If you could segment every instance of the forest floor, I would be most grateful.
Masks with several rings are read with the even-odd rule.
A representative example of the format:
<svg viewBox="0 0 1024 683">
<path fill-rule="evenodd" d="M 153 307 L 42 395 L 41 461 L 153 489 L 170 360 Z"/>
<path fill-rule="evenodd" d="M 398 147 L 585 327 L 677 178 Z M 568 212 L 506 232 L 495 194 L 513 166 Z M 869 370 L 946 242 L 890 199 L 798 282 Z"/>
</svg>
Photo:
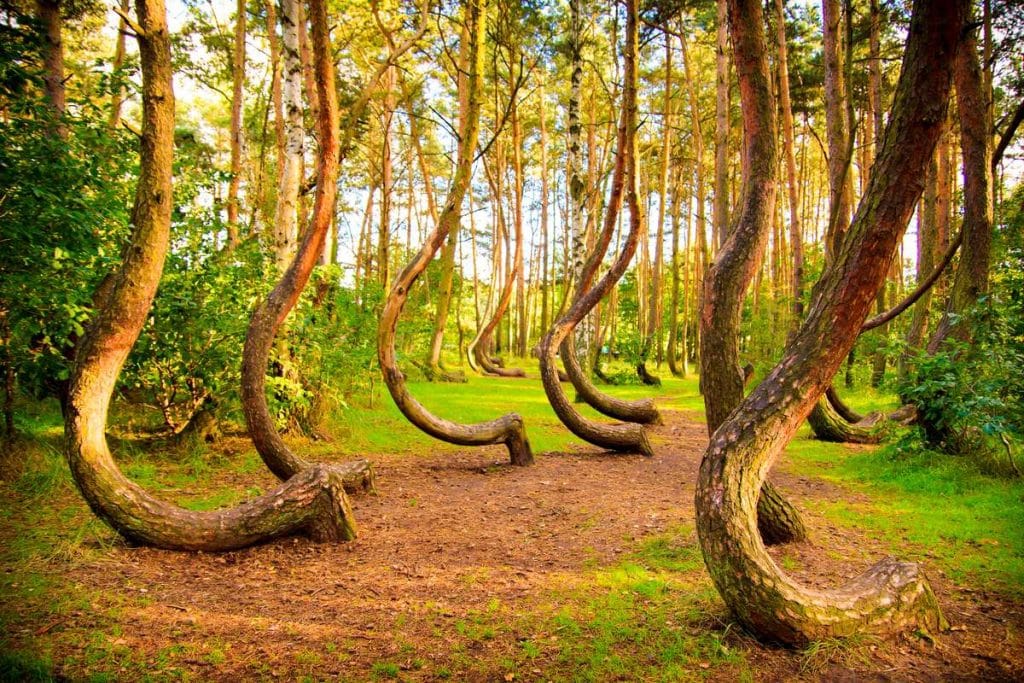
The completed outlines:
<svg viewBox="0 0 1024 683">
<path fill-rule="evenodd" d="M 914 518 L 870 522 L 903 509 L 892 491 L 828 476 L 828 459 L 870 457 L 873 449 L 819 445 L 806 438 L 774 469 L 772 478 L 803 511 L 813 534 L 811 542 L 772 549 L 779 566 L 806 583 L 824 587 L 845 581 L 889 553 L 922 561 L 952 629 L 944 634 L 910 634 L 888 641 L 871 638 L 817 642 L 802 651 L 761 644 L 732 621 L 706 573 L 694 530 L 693 491 L 706 433 L 694 412 L 666 409 L 664 425 L 653 428 L 656 457 L 610 455 L 580 445 L 540 454 L 532 468 L 511 468 L 502 449 L 417 448 L 412 452 L 374 454 L 378 493 L 353 497 L 361 537 L 344 545 L 318 545 L 303 539 L 288 539 L 243 551 L 212 555 L 129 547 L 92 518 L 65 476 L 57 485 L 0 485 L 0 679 L 145 680 L 659 681 L 814 680 L 843 681 L 1020 680 L 1024 675 L 1024 607 L 1018 571 L 1020 526 L 979 539 L 930 543 L 913 534 Z M 261 467 L 210 466 L 189 490 L 164 491 L 187 496 L 218 491 L 254 492 L 274 484 Z M 215 450 L 220 463 L 236 461 L 252 447 L 236 435 L 222 440 Z M 985 564 L 989 551 L 1003 554 L 1009 565 Z M 127 470 L 145 478 L 146 466 L 138 459 Z M 215 495 L 202 506 L 224 504 Z"/>
</svg>

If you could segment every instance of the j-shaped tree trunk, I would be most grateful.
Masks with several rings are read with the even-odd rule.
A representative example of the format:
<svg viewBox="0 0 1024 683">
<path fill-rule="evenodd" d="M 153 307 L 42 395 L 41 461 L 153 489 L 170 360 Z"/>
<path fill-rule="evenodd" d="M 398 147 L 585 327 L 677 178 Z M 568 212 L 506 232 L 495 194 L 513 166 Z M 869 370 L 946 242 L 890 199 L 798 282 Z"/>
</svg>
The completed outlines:
<svg viewBox="0 0 1024 683">
<path fill-rule="evenodd" d="M 916 0 L 907 45 L 890 120 L 872 177 L 842 246 L 820 277 L 806 318 L 787 345 L 780 362 L 714 433 L 701 465 L 696 494 L 697 528 L 703 555 L 717 590 L 738 619 L 763 638 L 796 645 L 823 638 L 848 636 L 861 632 L 888 633 L 906 628 L 937 631 L 946 625 L 933 593 L 918 566 L 886 559 L 838 590 L 820 591 L 801 586 L 784 574 L 765 549 L 757 529 L 756 506 L 764 476 L 822 394 L 852 348 L 923 187 L 925 170 L 939 136 L 949 97 L 952 63 L 967 13 L 967 0 Z M 731 20 L 737 23 L 753 17 L 760 4 L 746 0 L 730 0 Z M 736 39 L 737 53 L 749 49 Z"/>
<path fill-rule="evenodd" d="M 557 347 L 565 368 L 565 377 L 572 383 L 578 397 L 602 414 L 621 421 L 642 424 L 662 424 L 662 419 L 652 399 L 623 400 L 601 392 L 592 382 L 579 361 L 573 337 L 575 328 L 598 304 L 607 291 L 596 298 L 589 299 L 578 320 Z M 590 289 L 613 238 L 621 209 L 627 169 L 626 144 L 629 133 L 625 122 L 626 108 L 624 103 L 616 133 L 617 148 L 611 180 L 611 191 L 602 227 L 587 258 L 572 275 L 574 281 L 571 302 L 574 307 Z M 565 413 L 564 418 L 576 424 L 580 430 L 586 431 L 595 427 L 593 423 L 588 424 L 574 410 Z M 600 368 L 600 352 L 594 354 L 593 367 L 595 376 L 607 381 Z M 631 250 L 621 268 L 626 268 L 633 254 Z M 636 440 L 640 432 L 634 429 L 629 431 Z M 610 290 L 615 284 L 611 283 L 606 285 Z M 608 318 L 615 318 L 611 311 Z M 581 205 L 577 210 L 584 211 Z"/>
<path fill-rule="evenodd" d="M 636 0 L 627 0 L 627 15 L 624 88 L 622 110 L 618 132 L 619 147 L 617 151 L 612 182 L 612 193 L 606 213 L 601 239 L 609 241 L 621 206 L 624 185 L 628 183 L 626 195 L 630 216 L 630 229 L 618 259 L 600 281 L 589 289 L 579 288 L 572 304 L 547 333 L 539 345 L 541 375 L 546 394 L 557 415 L 574 434 L 593 444 L 618 451 L 653 454 L 644 428 L 636 424 L 600 424 L 583 417 L 568 400 L 559 382 L 555 353 L 564 345 L 572 343 L 571 335 L 583 318 L 618 282 L 635 253 L 640 225 L 639 203 L 636 190 L 635 141 L 637 110 L 637 72 L 638 48 Z M 581 271 L 580 284 L 596 272 L 603 249 L 596 248 Z M 565 369 L 572 378 L 573 372 L 568 362 Z"/>
<path fill-rule="evenodd" d="M 132 214 L 132 234 L 111 293 L 97 311 L 94 321 L 82 339 L 70 381 L 65 451 L 75 482 L 95 514 L 132 542 L 172 549 L 218 551 L 239 548 L 291 533 L 305 533 L 318 540 L 334 541 L 354 538 L 356 529 L 340 476 L 321 465 L 309 468 L 263 496 L 229 509 L 206 512 L 189 511 L 156 498 L 124 476 L 112 458 L 104 433 L 110 400 L 122 365 L 141 332 L 157 289 L 169 242 L 172 203 L 172 170 L 174 115 L 170 42 L 163 0 L 138 0 L 136 5 L 140 61 L 143 79 L 143 116 L 139 179 Z M 322 0 L 310 0 L 324 14 Z"/>
<path fill-rule="evenodd" d="M 241 373 L 241 402 L 250 436 L 263 461 L 276 476 L 286 480 L 309 465 L 288 447 L 277 430 L 268 408 L 265 392 L 265 375 L 271 347 L 281 326 L 297 301 L 321 255 L 333 217 L 341 150 L 349 150 L 355 122 L 367 106 L 377 82 L 394 59 L 412 47 L 425 30 L 425 26 L 400 46 L 391 50 L 390 58 L 379 66 L 353 103 L 347 114 L 344 136 L 340 134 L 338 105 L 327 23 L 319 27 L 311 12 L 314 56 L 319 103 L 318 130 L 317 184 L 312 216 L 298 249 L 279 282 L 253 313 L 244 345 Z M 372 470 L 365 460 L 330 466 L 343 475 L 350 489 L 372 489 Z"/>
<path fill-rule="evenodd" d="M 433 415 L 411 395 L 397 363 L 394 344 L 398 320 L 411 288 L 427 267 L 461 217 L 461 209 L 471 182 L 473 160 L 479 135 L 486 14 L 486 0 L 467 0 L 464 11 L 466 28 L 462 47 L 466 88 L 465 106 L 460 113 L 460 131 L 456 170 L 440 218 L 421 249 L 397 277 L 384 307 L 378 333 L 378 358 L 386 384 L 397 406 L 414 425 L 439 440 L 462 445 L 480 445 L 503 444 L 508 448 L 512 465 L 529 465 L 533 460 L 522 417 L 513 413 L 488 422 L 469 425 L 455 423 Z"/>
<path fill-rule="evenodd" d="M 743 191 L 729 234 L 705 277 L 700 324 L 701 381 L 709 433 L 713 433 L 742 400 L 746 378 L 739 356 L 740 321 L 744 297 L 757 268 L 758 257 L 763 251 L 770 231 L 776 193 L 777 150 L 775 108 L 768 65 L 766 36 L 760 6 L 749 9 L 757 15 L 739 22 L 730 12 L 729 27 L 735 47 L 734 61 L 739 85 L 744 128 Z M 769 492 L 757 510 L 763 527 L 772 529 L 771 541 L 800 541 L 806 539 L 806 530 L 797 511 L 766 483 Z"/>
<path fill-rule="evenodd" d="M 521 221 L 514 215 L 513 220 L 515 227 L 515 248 L 509 263 L 506 259 L 506 272 L 495 307 L 488 320 L 470 344 L 470 353 L 484 374 L 507 377 L 526 377 L 525 371 L 520 368 L 505 368 L 501 362 L 491 356 L 491 350 L 495 340 L 495 335 L 510 304 L 515 288 L 517 275 L 523 266 L 523 234 Z M 503 229 L 507 243 L 508 228 L 501 205 L 503 198 L 503 180 L 505 173 L 504 152 L 499 142 L 496 167 L 491 177 L 491 183 L 495 203 L 498 207 L 495 215 L 496 226 Z M 494 272 L 495 281 L 497 280 L 498 272 L 497 267 Z M 496 236 L 495 243 L 500 239 Z"/>
</svg>

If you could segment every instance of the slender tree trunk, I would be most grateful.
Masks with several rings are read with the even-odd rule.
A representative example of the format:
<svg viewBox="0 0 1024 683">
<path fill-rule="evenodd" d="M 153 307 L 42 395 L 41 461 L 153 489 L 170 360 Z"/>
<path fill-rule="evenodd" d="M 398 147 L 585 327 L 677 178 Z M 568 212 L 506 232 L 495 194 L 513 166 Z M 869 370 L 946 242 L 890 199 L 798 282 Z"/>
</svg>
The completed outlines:
<svg viewBox="0 0 1024 683">
<path fill-rule="evenodd" d="M 979 61 L 977 38 L 973 30 L 968 35 L 957 57 L 954 71 L 961 135 L 961 148 L 964 172 L 964 215 L 963 220 L 964 242 L 961 256 L 945 311 L 929 344 L 929 352 L 935 352 L 947 337 L 952 336 L 961 341 L 969 341 L 971 337 L 970 324 L 956 324 L 956 316 L 964 313 L 988 291 L 988 281 L 993 231 L 993 190 L 991 164 L 991 140 L 992 122 L 989 116 L 991 109 L 986 97 L 985 77 Z"/>
<path fill-rule="evenodd" d="M 464 11 L 464 22 L 468 27 L 468 40 L 462 42 L 463 63 L 468 65 L 466 107 L 460 114 L 460 130 L 456 170 L 440 219 L 417 254 L 397 277 L 384 307 L 378 333 L 378 359 L 388 388 L 397 406 L 414 425 L 437 439 L 462 445 L 505 444 L 513 464 L 527 466 L 533 460 L 522 417 L 513 413 L 489 422 L 470 425 L 459 424 L 436 417 L 412 397 L 397 364 L 394 342 L 398 319 L 411 288 L 441 247 L 450 231 L 460 219 L 462 205 L 470 185 L 473 159 L 477 144 L 482 96 L 482 78 L 487 0 L 467 0 Z"/>
<path fill-rule="evenodd" d="M 654 261 L 649 286 L 648 316 L 640 362 L 636 371 L 646 385 L 661 385 L 660 378 L 650 374 L 646 366 L 653 345 L 660 350 L 657 338 L 662 325 L 663 312 L 662 281 L 664 242 L 664 228 L 667 212 L 669 157 L 672 118 L 671 114 L 672 102 L 672 60 L 671 37 L 667 32 L 665 36 L 665 78 L 663 87 L 662 134 L 660 157 L 658 222 L 656 228 Z"/>
<path fill-rule="evenodd" d="M 112 70 L 118 79 L 122 77 L 121 71 L 124 66 L 126 47 L 125 33 L 127 29 L 127 25 L 124 19 L 120 18 L 118 24 L 118 30 L 115 45 L 115 50 L 112 62 Z M 125 88 L 118 86 L 111 95 L 111 111 L 108 125 L 112 130 L 117 128 L 121 121 L 121 109 L 123 104 Z M 128 14 L 130 7 L 128 0 L 120 0 L 119 6 L 122 14 Z"/>
<path fill-rule="evenodd" d="M 792 262 L 791 291 L 792 303 L 791 307 L 795 325 L 803 316 L 803 235 L 800 220 L 799 191 L 795 154 L 795 143 L 792 110 L 789 85 L 784 0 L 774 0 L 776 31 L 777 67 L 779 78 L 779 92 L 782 126 L 783 153 L 785 158 L 788 187 L 789 228 Z"/>
<path fill-rule="evenodd" d="M 728 51 L 729 45 L 727 25 L 727 0 L 717 0 L 716 41 L 716 108 L 715 145 L 715 176 L 713 214 L 712 220 L 714 237 L 714 246 L 717 251 L 724 244 L 729 228 L 729 184 L 728 179 L 729 165 L 728 144 L 729 122 L 729 66 Z"/>
<path fill-rule="evenodd" d="M 827 387 L 852 347 L 922 189 L 922 180 L 940 131 L 949 97 L 951 67 L 967 10 L 965 0 L 917 0 L 890 123 L 867 190 L 844 242 L 817 284 L 806 319 L 793 336 L 776 367 L 729 416 L 712 437 L 701 464 L 696 493 L 697 529 L 703 555 L 717 589 L 737 619 L 762 638 L 798 645 L 817 639 L 850 636 L 860 632 L 888 633 L 913 628 L 934 632 L 946 626 L 934 595 L 917 565 L 884 560 L 843 588 L 827 591 L 808 589 L 786 576 L 767 552 L 757 530 L 757 498 L 765 475 Z M 760 26 L 759 3 L 731 0 L 730 18 Z M 736 36 L 737 54 L 744 53 L 744 41 Z"/>
<path fill-rule="evenodd" d="M 828 171 L 830 194 L 829 226 L 826 235 L 826 255 L 829 259 L 836 253 L 849 224 L 852 199 L 850 176 L 852 131 L 848 129 L 847 99 L 840 28 L 842 19 L 839 0 L 822 0 L 822 15 L 824 42 L 823 56 L 825 80 L 825 105 L 828 151 Z"/>
<path fill-rule="evenodd" d="M 549 329 L 551 318 L 551 302 L 549 298 L 549 291 L 550 287 L 548 266 L 550 261 L 549 250 L 549 231 L 548 214 L 550 210 L 549 197 L 548 158 L 547 151 L 548 141 L 546 121 L 546 106 L 544 85 L 543 80 L 540 85 L 538 99 L 538 110 L 540 145 L 540 168 L 541 196 L 540 200 L 541 260 L 540 286 L 542 299 L 540 329 L 544 331 Z"/>
<path fill-rule="evenodd" d="M 385 292 L 389 289 L 391 276 L 389 260 L 390 248 L 391 215 L 394 187 L 394 175 L 392 155 L 392 126 L 395 108 L 395 73 L 393 68 L 388 68 L 384 82 L 385 93 L 384 108 L 381 118 L 382 140 L 381 157 L 381 187 L 380 220 L 378 227 L 377 262 L 378 281 Z"/>
<path fill-rule="evenodd" d="M 636 184 L 635 143 L 637 108 L 637 65 L 638 57 L 637 0 L 627 0 L 627 19 L 623 105 L 618 134 L 619 144 L 613 176 L 612 192 L 600 240 L 604 242 L 604 246 L 596 246 L 587 262 L 582 267 L 576 296 L 572 304 L 547 333 L 540 343 L 540 366 L 543 384 L 549 401 L 558 416 L 574 434 L 591 443 L 618 451 L 640 452 L 646 455 L 653 454 L 643 427 L 636 424 L 603 425 L 590 421 L 578 413 L 566 397 L 560 385 L 555 356 L 556 349 L 561 349 L 565 361 L 573 331 L 597 302 L 609 292 L 625 271 L 636 250 L 641 220 Z M 630 230 L 619 257 L 602 279 L 592 287 L 586 286 L 595 275 L 617 220 L 623 189 L 628 182 L 626 196 L 630 211 Z"/>
<path fill-rule="evenodd" d="M 298 26 L 299 20 L 299 0 L 281 0 L 282 48 L 283 57 L 282 70 L 284 121 L 284 158 L 283 169 L 278 178 L 277 200 L 274 235 L 275 245 L 275 260 L 279 271 L 284 272 L 295 251 L 298 234 L 298 201 L 303 172 L 304 142 L 302 88 L 302 65 L 299 50 Z"/>
<path fill-rule="evenodd" d="M 188 511 L 154 497 L 122 474 L 110 454 L 105 435 L 108 407 L 120 369 L 146 321 L 159 281 L 170 238 L 174 117 L 170 42 L 163 0 L 137 0 L 139 52 L 143 79 L 143 118 L 139 181 L 132 213 L 132 235 L 110 296 L 100 305 L 93 322 L 83 339 L 71 377 L 65 451 L 75 482 L 94 512 L 130 541 L 172 549 L 215 551 L 235 549 L 299 531 L 322 541 L 354 538 L 355 526 L 340 476 L 321 465 L 309 468 L 263 496 L 232 508 L 210 512 Z M 321 0 L 310 0 L 320 15 L 327 17 Z"/>
<path fill-rule="evenodd" d="M 243 109 L 246 56 L 245 46 L 246 34 L 246 0 L 237 0 L 232 63 L 232 94 L 230 136 L 230 170 L 231 178 L 228 186 L 227 209 L 227 250 L 233 250 L 239 242 L 239 194 L 242 171 L 242 156 L 244 144 L 244 137 L 242 116 Z"/>
</svg>

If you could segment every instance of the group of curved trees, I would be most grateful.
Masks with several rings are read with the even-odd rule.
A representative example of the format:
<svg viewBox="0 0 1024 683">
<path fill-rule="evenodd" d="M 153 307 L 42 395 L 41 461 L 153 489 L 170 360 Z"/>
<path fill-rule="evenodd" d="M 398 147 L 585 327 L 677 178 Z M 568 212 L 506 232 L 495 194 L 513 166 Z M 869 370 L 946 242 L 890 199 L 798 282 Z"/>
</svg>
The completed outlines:
<svg viewBox="0 0 1024 683">
<path fill-rule="evenodd" d="M 718 47 L 728 46 L 738 88 L 741 136 L 738 194 L 716 193 L 710 246 L 704 216 L 703 142 L 696 137 L 697 267 L 682 269 L 700 312 L 692 329 L 678 323 L 680 202 L 667 209 L 668 183 L 682 175 L 668 155 L 672 115 L 672 41 L 680 44 L 694 129 L 701 129 L 681 5 L 625 0 L 612 49 L 620 49 L 621 76 L 603 175 L 582 165 L 583 6 L 572 0 L 564 54 L 571 76 L 567 110 L 564 214 L 568 232 L 561 308 L 544 296 L 536 348 L 544 390 L 557 416 L 573 434 L 603 449 L 657 457 L 646 430 L 662 419 L 652 400 L 626 401 L 606 395 L 589 377 L 599 367 L 604 324 L 594 310 L 609 305 L 639 250 L 647 260 L 651 181 L 640 170 L 649 149 L 639 147 L 641 43 L 664 37 L 667 63 L 655 262 L 644 272 L 649 287 L 662 290 L 662 228 L 672 222 L 670 369 L 681 372 L 693 355 L 698 360 L 710 438 L 699 472 L 695 502 L 699 541 L 711 577 L 730 610 L 756 634 L 785 643 L 907 628 L 941 629 L 945 622 L 920 568 L 888 558 L 838 590 L 818 591 L 797 584 L 769 557 L 764 544 L 807 539 L 799 513 L 765 478 L 773 463 L 808 416 L 820 438 L 877 441 L 877 417 L 865 423 L 844 405 L 832 385 L 862 335 L 916 305 L 959 253 L 958 266 L 943 288 L 948 302 L 927 349 L 969 338 L 965 313 L 986 292 L 993 230 L 993 123 L 979 34 L 983 25 L 968 0 L 917 0 L 911 9 L 901 67 L 886 117 L 877 73 L 868 74 L 873 108 L 856 206 L 851 182 L 854 151 L 849 75 L 852 33 L 839 30 L 839 2 L 823 1 L 829 200 L 822 269 L 813 286 L 804 272 L 789 79 L 774 80 L 770 60 L 786 74 L 786 32 L 782 0 L 773 3 L 774 39 L 761 2 L 728 0 L 718 5 Z M 261 458 L 282 483 L 268 493 L 232 508 L 208 512 L 187 511 L 155 497 L 122 475 L 106 441 L 108 414 L 122 368 L 147 324 L 171 245 L 174 215 L 175 109 L 171 39 L 163 0 L 137 0 L 133 17 L 124 11 L 121 28 L 138 44 L 141 94 L 137 181 L 122 258 L 113 273 L 96 285 L 87 321 L 69 346 L 70 374 L 60 392 L 64 400 L 67 459 L 78 487 L 94 512 L 132 542 L 179 550 L 231 550 L 295 532 L 326 542 L 352 539 L 357 529 L 347 495 L 373 487 L 370 463 L 310 463 L 288 448 L 268 404 L 267 378 L 284 371 L 269 366 L 292 312 L 336 236 L 339 176 L 363 133 L 381 82 L 403 79 L 398 63 L 428 33 L 435 9 L 425 2 L 395 27 L 374 8 L 373 17 L 388 49 L 357 85 L 337 76 L 327 1 L 267 3 L 284 21 L 308 26 L 308 74 L 292 31 L 270 48 L 284 66 L 273 88 L 279 136 L 274 245 L 286 244 L 276 286 L 255 304 L 241 351 L 240 398 L 247 429 Z M 505 233 L 495 230 L 493 248 L 507 250 L 493 265 L 492 310 L 478 320 L 478 333 L 467 348 L 472 366 L 485 373 L 521 376 L 523 371 L 498 365 L 494 356 L 496 330 L 513 297 L 524 293 L 522 88 L 539 66 L 527 52 L 509 3 L 466 0 L 454 12 L 459 33 L 451 59 L 457 104 L 450 127 L 455 152 L 443 198 L 426 188 L 433 224 L 402 270 L 391 273 L 386 238 L 378 247 L 378 258 L 361 265 L 389 292 L 380 305 L 375 356 L 390 396 L 408 421 L 437 439 L 465 446 L 503 444 L 515 466 L 534 461 L 522 416 L 511 413 L 480 424 L 460 424 L 433 414 L 411 392 L 397 339 L 402 314 L 420 282 L 440 262 L 439 332 L 434 328 L 424 373 L 441 377 L 440 344 L 451 302 L 459 233 L 472 217 L 472 178 L 481 167 L 500 199 L 502 182 L 514 184 Z M 922 196 L 935 204 L 935 152 L 947 134 L 954 91 L 962 150 L 964 214 L 957 236 L 946 235 L 939 259 L 927 258 L 917 289 L 889 310 L 883 291 L 902 238 Z M 779 251 L 778 184 L 787 177 L 792 261 L 789 272 L 792 311 L 783 348 L 762 380 L 752 385 L 744 361 L 743 315 L 770 240 Z M 302 76 L 311 78 L 317 161 L 303 191 L 301 171 L 289 172 L 288 132 L 302 126 Z M 662 350 L 657 324 L 643 325 L 637 367 L 646 381 Z M 238 216 L 238 183 L 231 183 L 225 253 L 248 248 Z M 507 101 L 498 105 L 497 84 L 485 81 L 489 58 L 507 64 Z M 279 207 L 304 202 L 312 191 L 307 223 L 289 226 Z M 585 417 L 566 394 L 566 384 L 584 401 L 614 422 Z M 491 96 L 496 124 L 484 139 L 480 120 Z M 527 322 L 520 310 L 519 356 L 527 355 Z M 50 107 L 61 108 L 59 86 L 45 80 Z M 652 322 L 664 314 L 656 296 L 642 310 Z M 547 236 L 547 168 L 540 220 Z M 380 183 L 392 183 L 389 158 L 382 161 Z M 56 38 L 43 53 L 59 51 L 59 19 Z M 543 105 L 539 123 L 545 153 Z M 482 158 L 498 147 L 498 161 Z"/>
</svg>

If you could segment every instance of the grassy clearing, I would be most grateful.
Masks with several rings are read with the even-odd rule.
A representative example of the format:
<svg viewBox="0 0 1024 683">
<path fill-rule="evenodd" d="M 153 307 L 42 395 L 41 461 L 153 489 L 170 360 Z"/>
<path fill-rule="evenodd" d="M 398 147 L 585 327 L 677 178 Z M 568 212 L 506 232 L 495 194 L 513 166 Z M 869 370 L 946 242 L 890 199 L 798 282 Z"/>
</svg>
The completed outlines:
<svg viewBox="0 0 1024 683">
<path fill-rule="evenodd" d="M 426 653 L 409 651 L 375 663 L 368 675 L 377 680 L 401 680 L 408 671 L 423 671 L 440 680 L 503 672 L 530 680 L 540 671 L 554 680 L 698 680 L 709 675 L 743 681 L 754 677 L 745 650 L 705 572 L 692 528 L 682 528 L 637 542 L 626 557 L 604 566 L 594 562 L 579 574 L 558 576 L 525 610 L 498 603 L 461 617 L 451 633 L 437 634 L 451 649 L 442 662 L 431 662 Z M 95 680 L 142 677 L 155 670 L 169 678 L 184 674 L 185 659 L 215 665 L 230 655 L 215 643 L 182 642 L 143 661 L 123 645 L 117 621 L 124 610 L 144 607 L 144 597 L 90 592 L 66 577 L 67 568 L 104 558 L 117 538 L 82 505 L 60 453 L 61 426 L 55 404 L 35 404 L 21 415 L 19 425 L 27 436 L 18 448 L 24 471 L 16 481 L 0 485 L 0 591 L 0 680 L 49 680 L 56 638 L 48 632 L 27 640 L 22 623 L 49 624 L 86 611 L 94 616 L 91 627 L 73 635 L 87 645 L 64 667 L 97 673 Z M 805 427 L 789 447 L 781 465 L 803 476 L 825 478 L 851 494 L 799 502 L 835 523 L 859 529 L 884 540 L 895 554 L 939 565 L 953 580 L 1024 597 L 1024 483 L 987 476 L 969 461 L 928 453 L 906 453 L 891 445 L 876 449 L 814 442 Z M 127 441 L 114 441 L 118 459 L 129 476 L 154 492 L 193 509 L 214 509 L 261 493 L 259 487 L 233 482 L 257 480 L 264 467 L 252 449 L 230 454 L 202 444 L 171 452 Z M 466 421 L 484 420 L 513 409 L 525 417 L 535 452 L 559 451 L 581 446 L 552 415 L 532 365 L 530 379 L 471 378 L 467 384 L 412 383 L 413 394 L 439 415 Z M 386 395 L 365 406 L 353 406 L 334 418 L 331 442 L 295 442 L 306 454 L 340 459 L 383 452 L 415 455 L 444 448 L 407 424 Z M 665 376 L 661 388 L 630 386 L 608 388 L 609 393 L 628 398 L 654 396 L 662 408 L 697 417 L 702 405 L 695 378 L 683 381 Z M 857 663 L 872 643 L 816 643 L 804 654 L 804 671 L 810 675 L 838 661 Z M 346 656 L 343 646 L 337 652 L 312 650 L 296 653 L 294 666 L 314 676 L 319 662 Z M 891 396 L 862 391 L 845 397 L 861 411 L 892 408 Z M 33 647 L 11 648 L 15 636 Z"/>
<path fill-rule="evenodd" d="M 823 478 L 870 497 L 867 501 L 852 500 L 814 501 L 807 503 L 836 523 L 865 530 L 885 540 L 896 554 L 938 562 L 950 577 L 958 581 L 983 579 L 988 586 L 1016 596 L 1024 595 L 1024 512 L 1024 482 L 997 478 L 981 473 L 975 464 L 966 459 L 928 452 L 906 453 L 893 443 L 877 449 L 816 442 L 803 430 L 787 451 L 794 470 L 805 475 Z"/>
</svg>

